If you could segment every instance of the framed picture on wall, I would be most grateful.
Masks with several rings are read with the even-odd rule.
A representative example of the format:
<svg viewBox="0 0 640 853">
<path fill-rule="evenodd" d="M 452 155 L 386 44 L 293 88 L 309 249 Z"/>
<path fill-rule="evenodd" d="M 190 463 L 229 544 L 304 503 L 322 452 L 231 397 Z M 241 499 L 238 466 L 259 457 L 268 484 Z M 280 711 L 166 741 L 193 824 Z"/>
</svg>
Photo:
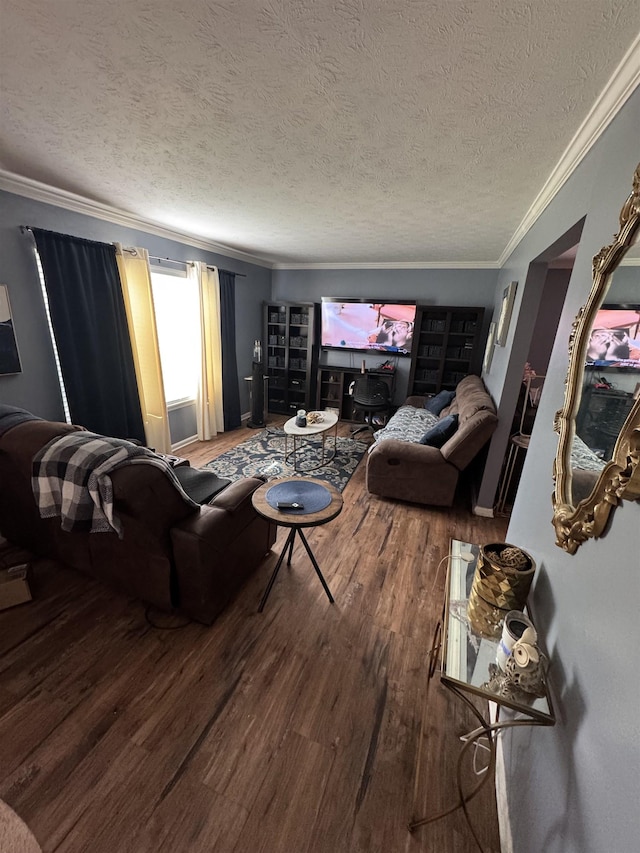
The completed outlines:
<svg viewBox="0 0 640 853">
<path fill-rule="evenodd" d="M 491 322 L 490 324 L 488 336 L 485 350 L 482 369 L 484 373 L 488 373 L 490 371 L 496 339 L 497 324 L 495 322 Z"/>
<path fill-rule="evenodd" d="M 10 307 L 8 289 L 5 285 L 0 285 L 0 375 L 16 374 L 21 372 L 21 366 L 13 324 L 12 316 Z"/>
<path fill-rule="evenodd" d="M 512 282 L 504 289 L 500 313 L 497 326 L 496 345 L 502 347 L 506 345 L 507 338 L 515 297 L 518 281 Z"/>
</svg>

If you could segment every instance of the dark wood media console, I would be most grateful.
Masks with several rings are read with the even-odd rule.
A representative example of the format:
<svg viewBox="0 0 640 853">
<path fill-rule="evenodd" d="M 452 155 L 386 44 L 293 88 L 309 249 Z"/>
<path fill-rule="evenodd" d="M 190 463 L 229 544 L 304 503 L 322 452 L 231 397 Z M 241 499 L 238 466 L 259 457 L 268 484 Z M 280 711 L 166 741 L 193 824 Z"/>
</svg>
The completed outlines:
<svg viewBox="0 0 640 853">
<path fill-rule="evenodd" d="M 352 396 L 348 393 L 350 386 L 361 374 L 360 368 L 343 367 L 319 366 L 318 373 L 316 408 L 320 410 L 333 407 L 338 410 L 340 420 L 356 423 L 362 422 L 362 412 L 354 412 Z M 376 375 L 389 385 L 391 399 L 394 394 L 396 370 L 379 370 L 373 369 L 366 372 Z"/>
</svg>

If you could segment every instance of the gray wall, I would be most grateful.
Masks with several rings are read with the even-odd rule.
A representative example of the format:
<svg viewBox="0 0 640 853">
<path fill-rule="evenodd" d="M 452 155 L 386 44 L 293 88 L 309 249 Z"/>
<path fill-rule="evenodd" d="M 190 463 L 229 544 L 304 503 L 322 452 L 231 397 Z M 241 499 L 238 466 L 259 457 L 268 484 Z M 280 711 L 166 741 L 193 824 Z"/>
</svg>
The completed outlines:
<svg viewBox="0 0 640 853">
<path fill-rule="evenodd" d="M 562 407 L 568 362 L 567 345 L 573 319 L 591 288 L 591 259 L 619 228 L 619 211 L 631 188 L 632 175 L 639 161 L 640 94 L 638 90 L 516 249 L 501 275 L 501 281 L 528 280 L 531 262 L 586 214 L 586 218 L 535 425 L 506 539 L 528 550 L 539 564 L 531 602 L 539 632 L 552 660 L 550 676 L 558 720 L 555 728 L 518 729 L 503 739 L 513 848 L 518 853 L 634 853 L 638 848 L 638 804 L 640 800 L 640 729 L 638 722 L 640 691 L 632 660 L 638 635 L 638 601 L 640 597 L 640 505 L 627 502 L 615 510 L 610 528 L 602 539 L 588 541 L 572 557 L 556 546 L 551 519 L 552 467 L 558 440 L 552 426 L 555 412 Z M 497 352 L 489 379 L 499 399 L 507 383 L 508 363 L 518 348 L 511 339 L 503 352 Z M 518 301 L 527 298 L 524 287 Z"/>
<path fill-rule="evenodd" d="M 247 383 L 241 378 L 250 373 L 253 340 L 262 335 L 262 303 L 271 297 L 271 270 L 99 219 L 0 191 L 0 283 L 8 285 L 16 335 L 21 357 L 23 372 L 17 375 L 0 377 L 0 401 L 22 407 L 46 418 L 60 420 L 64 418 L 39 282 L 32 249 L 33 243 L 30 235 L 20 234 L 19 225 L 29 225 L 104 242 L 116 242 L 144 247 L 153 255 L 180 260 L 201 260 L 247 276 L 236 278 L 236 350 L 238 365 L 238 377 L 242 412 L 249 411 Z M 187 436 L 173 433 L 184 422 L 184 429 L 191 429 L 187 422 L 177 417 L 172 420 L 172 440 L 176 442 Z"/>
<path fill-rule="evenodd" d="M 640 294 L 638 290 L 638 282 L 640 279 L 640 266 L 637 261 L 639 247 L 637 245 L 631 250 L 637 258 L 633 264 L 623 264 L 617 268 L 614 274 L 611 286 L 605 304 L 639 304 Z"/>
<path fill-rule="evenodd" d="M 482 347 L 486 336 L 493 306 L 495 286 L 498 271 L 482 269 L 445 269 L 441 270 L 391 269 L 351 269 L 313 270 L 273 270 L 273 301 L 302 301 L 319 303 L 322 296 L 336 296 L 371 299 L 382 301 L 411 300 L 427 305 L 470 306 L 485 308 L 485 320 L 482 335 Z M 333 366 L 359 367 L 363 358 L 361 354 L 326 350 L 321 352 L 321 363 Z M 393 401 L 398 406 L 406 398 L 411 358 L 398 357 L 395 391 Z M 379 354 L 367 354 L 364 359 L 369 369 L 386 359 Z"/>
<path fill-rule="evenodd" d="M 567 269 L 550 269 L 547 274 L 544 285 L 540 306 L 535 325 L 527 359 L 533 369 L 540 375 L 546 374 L 547 369 L 565 299 L 571 272 Z"/>
<path fill-rule="evenodd" d="M 549 270 L 546 263 L 537 262 L 531 264 L 525 278 L 518 284 L 516 305 L 513 312 L 507 347 L 495 349 L 489 373 L 484 375 L 484 379 L 498 405 L 499 425 L 491 440 L 476 503 L 482 514 L 492 514 L 500 479 L 503 474 L 503 462 L 510 448 L 510 437 L 519 427 L 514 417 L 521 388 L 525 363 L 529 362 L 538 375 L 546 376 L 570 277 L 570 270 Z M 499 317 L 503 287 L 502 282 L 496 295 L 495 318 Z M 570 246 L 573 240 L 573 231 L 564 236 L 563 245 Z M 500 382 L 495 380 L 498 374 Z"/>
</svg>

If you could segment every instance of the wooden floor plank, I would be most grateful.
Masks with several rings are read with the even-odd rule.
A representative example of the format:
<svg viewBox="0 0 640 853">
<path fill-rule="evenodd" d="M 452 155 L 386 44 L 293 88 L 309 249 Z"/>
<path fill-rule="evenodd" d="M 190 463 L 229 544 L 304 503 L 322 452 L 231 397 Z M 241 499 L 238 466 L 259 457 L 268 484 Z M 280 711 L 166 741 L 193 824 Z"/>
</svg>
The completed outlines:
<svg viewBox="0 0 640 853">
<path fill-rule="evenodd" d="M 249 850 L 258 853 L 271 853 L 275 851 L 301 851 L 328 849 L 317 846 L 314 828 L 333 758 L 330 750 L 293 732 L 289 732 L 275 755 L 257 798 L 234 848 L 234 853 L 244 853 Z"/>
<path fill-rule="evenodd" d="M 455 765 L 460 748 L 459 734 L 474 727 L 473 715 L 434 681 L 427 687 L 428 648 L 442 608 L 446 559 L 451 536 L 478 543 L 503 539 L 507 520 L 471 516 L 464 488 L 453 509 L 428 508 L 377 498 L 366 493 L 363 461 L 345 488 L 343 512 L 329 524 L 308 531 L 307 537 L 336 601 L 330 604 L 301 543 L 295 545 L 291 566 L 284 565 L 262 614 L 256 610 L 287 532 L 281 531 L 276 546 L 224 613 L 209 628 L 193 623 L 166 632 L 149 624 L 144 605 L 47 560 L 34 564 L 34 601 L 0 614 L 0 795 L 25 819 L 47 853 L 130 851 L 134 853 L 244 853 L 264 850 L 270 853 L 469 853 L 478 850 L 460 811 L 409 834 L 409 818 L 443 808 L 456 797 Z M 499 851 L 494 792 L 491 781 L 470 808 L 486 853 Z M 241 429 L 183 450 L 196 466 L 203 464 L 254 433 Z M 340 424 L 339 435 L 348 435 L 349 425 Z"/>
<path fill-rule="evenodd" d="M 200 782 L 189 780 L 177 787 L 154 810 L 147 823 L 134 829 L 129 841 L 132 853 L 178 853 L 182 851 L 232 851 L 247 819 L 248 810 L 228 799 L 211 791 L 204 797 Z"/>
</svg>

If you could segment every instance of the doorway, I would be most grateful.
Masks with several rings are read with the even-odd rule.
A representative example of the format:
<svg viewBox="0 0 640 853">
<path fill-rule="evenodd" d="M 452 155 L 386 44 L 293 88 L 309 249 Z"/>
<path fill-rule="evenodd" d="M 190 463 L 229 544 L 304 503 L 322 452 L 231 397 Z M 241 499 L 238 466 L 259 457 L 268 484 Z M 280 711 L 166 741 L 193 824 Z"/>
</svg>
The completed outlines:
<svg viewBox="0 0 640 853">
<path fill-rule="evenodd" d="M 509 375 L 505 383 L 509 382 L 511 406 L 510 411 L 511 423 L 497 487 L 494 508 L 494 515 L 509 516 L 514 504 L 535 418 L 544 388 L 544 382 L 574 265 L 584 220 L 582 220 L 530 263 L 525 286 L 531 289 L 528 307 L 532 312 L 520 310 L 516 335 L 511 355 Z M 533 324 L 530 318 L 535 312 Z"/>
<path fill-rule="evenodd" d="M 568 259 L 564 259 L 559 265 L 549 264 L 543 286 L 542 294 L 527 356 L 522 368 L 522 377 L 511 427 L 508 446 L 503 463 L 494 514 L 509 517 L 515 500 L 524 462 L 542 393 L 548 366 L 573 267 L 573 262 L 568 266 Z"/>
</svg>

